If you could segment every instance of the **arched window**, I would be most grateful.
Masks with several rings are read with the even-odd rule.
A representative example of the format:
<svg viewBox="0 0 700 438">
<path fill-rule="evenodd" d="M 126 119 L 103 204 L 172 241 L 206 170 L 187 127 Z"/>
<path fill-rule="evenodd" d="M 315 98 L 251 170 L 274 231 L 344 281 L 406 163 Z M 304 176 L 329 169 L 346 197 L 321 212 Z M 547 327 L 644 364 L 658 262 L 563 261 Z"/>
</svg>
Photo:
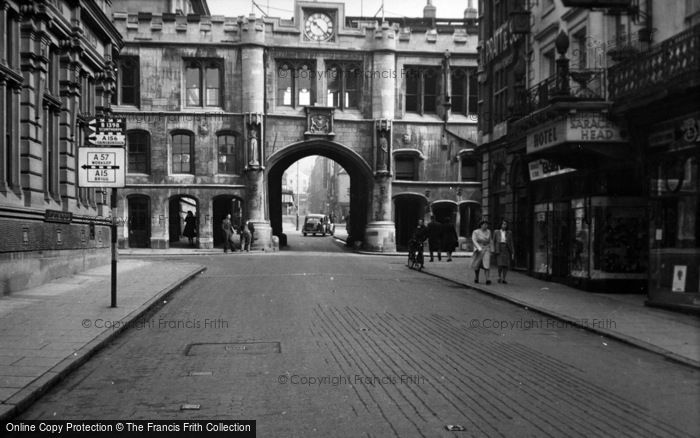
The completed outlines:
<svg viewBox="0 0 700 438">
<path fill-rule="evenodd" d="M 141 173 L 146 174 L 150 173 L 150 137 L 148 132 L 144 131 L 129 131 L 127 133 L 128 173 Z"/>
<path fill-rule="evenodd" d="M 223 174 L 236 174 L 239 163 L 237 159 L 238 151 L 238 137 L 235 133 L 227 132 L 218 133 L 217 139 L 218 165 L 218 173 Z"/>
<path fill-rule="evenodd" d="M 172 134 L 172 173 L 194 173 L 194 153 L 193 136 L 191 133 L 183 131 L 179 131 Z"/>
</svg>

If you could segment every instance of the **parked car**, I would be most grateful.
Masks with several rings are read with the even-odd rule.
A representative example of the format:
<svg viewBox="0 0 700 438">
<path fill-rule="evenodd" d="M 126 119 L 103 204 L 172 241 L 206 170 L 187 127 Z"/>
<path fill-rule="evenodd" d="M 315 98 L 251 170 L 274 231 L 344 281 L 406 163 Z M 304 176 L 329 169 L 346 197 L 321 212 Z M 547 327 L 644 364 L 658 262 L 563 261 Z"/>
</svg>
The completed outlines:
<svg viewBox="0 0 700 438">
<path fill-rule="evenodd" d="M 327 234 L 334 235 L 334 224 L 332 223 L 327 215 L 319 214 L 310 214 L 305 217 L 304 224 L 302 230 L 303 235 L 312 234 L 312 235 L 321 234 L 323 237 Z"/>
</svg>

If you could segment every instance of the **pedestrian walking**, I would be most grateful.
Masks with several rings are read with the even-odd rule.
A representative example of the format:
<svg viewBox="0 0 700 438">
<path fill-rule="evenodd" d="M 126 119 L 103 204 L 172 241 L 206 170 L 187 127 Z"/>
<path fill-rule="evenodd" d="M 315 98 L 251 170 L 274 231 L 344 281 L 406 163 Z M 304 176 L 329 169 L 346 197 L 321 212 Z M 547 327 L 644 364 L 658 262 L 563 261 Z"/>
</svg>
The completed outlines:
<svg viewBox="0 0 700 438">
<path fill-rule="evenodd" d="M 188 211 L 185 220 L 185 226 L 183 231 L 183 235 L 188 238 L 190 245 L 194 246 L 194 238 L 197 234 L 196 227 L 196 218 L 193 214 L 192 211 Z"/>
<path fill-rule="evenodd" d="M 446 252 L 447 256 L 446 262 L 452 262 L 452 254 L 458 245 L 458 237 L 455 228 L 454 224 L 449 221 L 442 225 L 442 237 L 441 242 L 442 246 L 442 250 Z"/>
<path fill-rule="evenodd" d="M 221 226 L 224 233 L 224 253 L 228 253 L 227 252 L 230 247 L 232 253 L 235 251 L 235 248 L 233 240 L 235 231 L 231 221 L 231 215 L 227 214 L 223 221 Z"/>
<path fill-rule="evenodd" d="M 432 262 L 434 261 L 433 254 L 436 250 L 437 254 L 438 261 L 441 261 L 441 245 L 442 233 L 443 235 L 441 224 L 435 220 L 435 218 L 432 214 L 430 217 L 430 221 L 427 227 L 428 238 L 430 257 L 429 261 Z"/>
<path fill-rule="evenodd" d="M 250 221 L 246 221 L 243 227 L 243 248 L 246 252 L 250 251 L 253 239 L 254 233 L 254 226 Z"/>
<path fill-rule="evenodd" d="M 480 270 L 484 269 L 485 273 L 486 283 L 487 285 L 491 284 L 490 277 L 490 262 L 492 247 L 492 238 L 488 221 L 482 220 L 479 228 L 473 231 L 472 236 L 472 241 L 474 245 L 474 249 L 472 267 L 475 273 L 475 283 L 479 283 L 479 278 Z"/>
<path fill-rule="evenodd" d="M 514 258 L 513 241 L 512 232 L 508 228 L 508 224 L 506 220 L 503 220 L 500 229 L 494 232 L 494 247 L 493 251 L 496 258 L 496 262 L 498 270 L 498 282 L 500 283 L 507 284 L 506 278 L 511 262 Z"/>
</svg>

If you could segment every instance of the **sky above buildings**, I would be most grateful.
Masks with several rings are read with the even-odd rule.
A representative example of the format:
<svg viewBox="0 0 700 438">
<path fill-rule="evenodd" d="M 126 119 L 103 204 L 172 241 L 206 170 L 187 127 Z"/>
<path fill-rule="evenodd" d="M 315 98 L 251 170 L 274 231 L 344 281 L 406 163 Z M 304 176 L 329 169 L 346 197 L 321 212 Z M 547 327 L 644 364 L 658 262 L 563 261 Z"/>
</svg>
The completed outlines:
<svg viewBox="0 0 700 438">
<path fill-rule="evenodd" d="M 261 16 L 261 11 L 253 7 L 251 0 L 208 0 L 210 10 L 213 15 L 238 16 L 243 15 L 249 15 L 253 10 L 257 16 Z M 420 17 L 423 13 L 423 9 L 427 2 L 426 0 L 384 0 L 385 17 Z M 382 5 L 382 0 L 352 0 L 339 3 L 345 3 L 345 14 L 351 16 L 374 16 Z M 442 18 L 463 18 L 464 11 L 468 4 L 468 0 L 432 0 L 433 5 L 437 8 L 437 17 Z M 274 17 L 289 18 L 293 17 L 294 0 L 255 0 L 262 10 Z M 473 0 L 474 7 L 478 6 L 478 0 Z"/>
</svg>

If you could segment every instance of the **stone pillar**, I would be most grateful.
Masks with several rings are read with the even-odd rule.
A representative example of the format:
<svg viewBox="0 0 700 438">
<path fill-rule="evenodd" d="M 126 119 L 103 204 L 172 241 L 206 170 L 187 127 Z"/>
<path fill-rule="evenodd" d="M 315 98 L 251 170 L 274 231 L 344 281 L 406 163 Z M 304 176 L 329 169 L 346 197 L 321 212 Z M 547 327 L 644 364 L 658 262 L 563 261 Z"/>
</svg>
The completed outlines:
<svg viewBox="0 0 700 438">
<path fill-rule="evenodd" d="M 213 202 L 210 196 L 206 195 L 199 199 L 198 212 L 198 231 L 199 248 L 213 249 L 213 229 L 212 225 L 213 209 Z"/>
<path fill-rule="evenodd" d="M 246 113 L 245 121 L 246 169 L 245 167 L 247 191 L 246 195 L 247 219 L 256 227 L 252 249 L 266 250 L 271 249 L 272 239 L 272 229 L 266 215 L 266 205 L 267 199 L 264 181 L 264 149 L 262 145 L 263 131 L 263 115 L 259 113 Z"/>
<path fill-rule="evenodd" d="M 242 47 L 241 52 L 242 78 L 243 89 L 242 110 L 244 114 L 246 194 L 246 208 L 245 217 L 255 226 L 255 232 L 252 250 L 271 250 L 272 236 L 272 230 L 267 215 L 267 199 L 264 178 L 265 163 L 264 148 L 265 134 L 264 130 L 265 90 L 265 26 L 262 19 L 258 20 L 251 14 L 248 18 L 239 20 Z"/>
<path fill-rule="evenodd" d="M 395 225 L 392 219 L 392 186 L 391 163 L 391 120 L 379 119 L 375 121 L 374 136 L 375 168 L 370 211 L 372 215 L 366 229 L 364 245 L 365 249 L 373 251 L 395 251 L 396 247 L 395 238 Z"/>
<path fill-rule="evenodd" d="M 364 248 L 373 251 L 395 251 L 396 247 L 395 238 L 395 225 L 392 219 L 392 166 L 391 158 L 392 136 L 392 121 L 395 115 L 396 81 L 401 79 L 401 74 L 378 74 L 373 82 L 372 97 L 372 110 L 375 123 L 373 132 L 374 156 L 374 181 L 370 209 L 370 216 L 365 233 Z M 373 63 L 375 71 L 386 72 L 393 72 L 396 68 L 395 50 L 396 46 L 396 32 L 394 27 L 384 21 L 380 29 L 374 31 L 374 44 Z"/>
</svg>

